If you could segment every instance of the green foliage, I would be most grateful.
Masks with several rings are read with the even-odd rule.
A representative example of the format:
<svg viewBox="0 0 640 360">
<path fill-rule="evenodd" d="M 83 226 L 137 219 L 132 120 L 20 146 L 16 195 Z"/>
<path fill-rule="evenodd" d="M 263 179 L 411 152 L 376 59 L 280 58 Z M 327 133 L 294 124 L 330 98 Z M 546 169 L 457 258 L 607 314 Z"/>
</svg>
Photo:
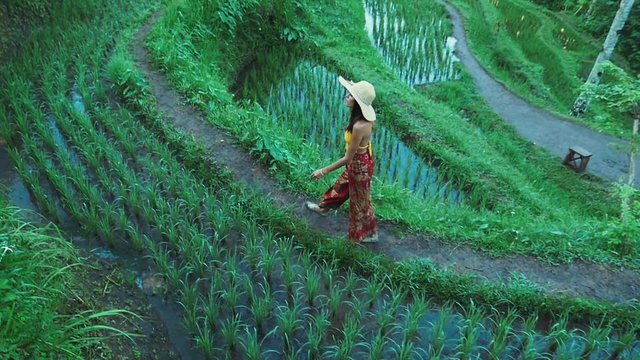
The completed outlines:
<svg viewBox="0 0 640 360">
<path fill-rule="evenodd" d="M 79 266 L 77 256 L 71 245 L 49 228 L 37 228 L 20 220 L 20 213 L 4 204 L 0 204 L 0 293 L 0 359 L 22 359 L 49 358 L 63 354 L 69 358 L 83 358 L 83 348 L 102 340 L 104 336 L 97 333 L 99 331 L 113 332 L 125 336 L 130 336 L 111 327 L 98 324 L 105 317 L 122 315 L 126 313 L 118 310 L 102 312 L 91 311 L 73 315 L 61 315 L 65 311 L 63 301 L 71 296 L 69 284 L 73 283 L 74 276 L 71 272 L 72 267 Z"/>
<path fill-rule="evenodd" d="M 594 87 L 589 83 L 589 90 L 594 93 L 596 99 L 603 101 L 606 106 L 613 108 L 623 113 L 630 113 L 634 119 L 640 119 L 640 75 L 635 79 L 627 74 L 622 69 L 610 62 L 608 62 L 602 65 L 602 69 L 605 75 L 602 83 Z"/>
<path fill-rule="evenodd" d="M 601 235 L 611 249 L 610 250 L 622 255 L 630 254 L 640 247 L 640 191 L 628 185 L 622 184 L 616 184 L 615 191 L 620 200 L 621 208 L 621 217 L 612 219 Z"/>
<path fill-rule="evenodd" d="M 590 46 L 571 27 L 527 2 L 520 0 L 493 1 L 487 0 L 474 1 L 464 0 L 455 0 L 465 15 L 466 29 L 475 52 L 481 59 L 484 65 L 490 68 L 499 78 L 524 96 L 545 107 L 564 113 L 574 101 L 572 92 L 566 89 L 576 89 L 580 83 L 577 77 L 583 57 L 587 57 L 596 50 Z"/>
<path fill-rule="evenodd" d="M 307 32 L 301 21 L 305 18 L 304 2 L 296 0 L 279 0 L 275 1 L 259 0 L 207 0 L 203 1 L 187 0 L 184 9 L 187 18 L 197 23 L 201 23 L 210 28 L 215 33 L 225 34 L 223 42 L 228 43 L 239 41 L 248 41 L 250 48 L 260 47 L 269 44 L 273 44 L 280 41 L 291 42 L 303 39 Z"/>
<path fill-rule="evenodd" d="M 596 1 L 588 0 L 566 0 L 562 1 L 550 0 L 531 0 L 534 2 L 555 11 L 567 11 L 576 14 L 579 18 L 578 25 L 583 29 L 602 41 L 606 35 L 613 19 L 619 6 L 619 1 L 605 0 Z M 640 73 L 640 6 L 637 5 L 632 8 L 631 12 L 623 29 L 620 34 L 619 42 L 616 47 L 617 51 L 625 58 L 632 72 L 636 74 Z"/>
</svg>

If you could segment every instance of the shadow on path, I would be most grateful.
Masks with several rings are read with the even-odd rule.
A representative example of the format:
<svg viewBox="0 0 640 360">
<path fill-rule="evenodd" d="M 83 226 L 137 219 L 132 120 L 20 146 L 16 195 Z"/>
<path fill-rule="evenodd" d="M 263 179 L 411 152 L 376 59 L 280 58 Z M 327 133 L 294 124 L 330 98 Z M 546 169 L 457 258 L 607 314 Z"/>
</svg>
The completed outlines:
<svg viewBox="0 0 640 360">
<path fill-rule="evenodd" d="M 626 180 L 628 176 L 629 160 L 628 155 L 620 149 L 628 146 L 626 141 L 602 134 L 575 123 L 563 119 L 528 103 L 508 90 L 498 81 L 494 80 L 470 52 L 467 43 L 463 20 L 458 10 L 449 3 L 444 2 L 453 24 L 454 37 L 458 40 L 456 47 L 456 54 L 471 76 L 478 91 L 494 111 L 503 119 L 513 125 L 516 130 L 524 137 L 541 147 L 562 158 L 566 155 L 569 147 L 577 145 L 590 151 L 593 155 L 588 164 L 588 171 L 596 175 L 614 182 L 622 178 Z M 636 157 L 636 168 L 640 168 L 640 157 Z"/>
<path fill-rule="evenodd" d="M 603 266 L 577 261 L 569 265 L 551 266 L 539 263 L 535 258 L 528 256 L 511 256 L 500 258 L 492 258 L 466 245 L 452 246 L 426 234 L 399 236 L 396 225 L 386 222 L 379 222 L 380 243 L 366 245 L 373 252 L 387 256 L 395 260 L 405 260 L 413 258 L 425 258 L 441 268 L 447 268 L 457 273 L 475 275 L 479 278 L 499 283 L 507 282 L 512 273 L 524 274 L 527 279 L 537 284 L 547 293 L 564 293 L 568 295 L 586 297 L 619 303 L 635 298 L 640 291 L 640 275 L 630 271 L 614 271 Z M 198 141 L 206 145 L 217 163 L 226 166 L 236 179 L 243 182 L 249 187 L 273 198 L 277 206 L 292 206 L 292 216 L 302 219 L 312 228 L 333 236 L 347 235 L 347 218 L 342 212 L 326 217 L 322 217 L 305 209 L 303 204 L 306 199 L 284 191 L 252 157 L 237 146 L 234 139 L 217 128 L 207 123 L 203 115 L 197 110 L 183 103 L 181 98 L 171 87 L 164 75 L 153 69 L 144 45 L 144 39 L 160 14 L 158 12 L 137 32 L 132 49 L 137 66 L 144 73 L 150 84 L 159 106 L 168 122 L 189 133 Z"/>
</svg>

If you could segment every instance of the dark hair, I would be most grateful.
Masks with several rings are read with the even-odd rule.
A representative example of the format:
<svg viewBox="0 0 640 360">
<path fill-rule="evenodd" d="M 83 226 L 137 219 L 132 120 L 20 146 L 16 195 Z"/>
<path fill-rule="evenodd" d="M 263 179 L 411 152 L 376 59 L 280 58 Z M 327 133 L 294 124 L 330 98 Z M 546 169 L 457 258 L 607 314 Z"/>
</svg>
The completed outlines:
<svg viewBox="0 0 640 360">
<path fill-rule="evenodd" d="M 365 119 L 364 118 L 361 107 L 357 101 L 354 101 L 354 103 L 351 111 L 350 120 L 348 125 L 346 128 L 347 131 L 352 132 L 353 127 L 356 122 L 360 120 Z"/>
</svg>

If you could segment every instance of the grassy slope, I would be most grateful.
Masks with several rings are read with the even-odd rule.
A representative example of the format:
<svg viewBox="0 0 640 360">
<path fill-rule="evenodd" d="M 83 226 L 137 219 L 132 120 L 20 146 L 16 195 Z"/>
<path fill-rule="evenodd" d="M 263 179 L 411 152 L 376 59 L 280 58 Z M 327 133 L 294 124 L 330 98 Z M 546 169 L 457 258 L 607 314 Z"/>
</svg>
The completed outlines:
<svg viewBox="0 0 640 360">
<path fill-rule="evenodd" d="M 79 265 L 76 252 L 68 242 L 56 234 L 55 228 L 37 228 L 21 220 L 17 209 L 9 207 L 3 201 L 0 205 L 0 231 L 3 235 L 0 239 L 0 326 L 2 330 L 0 338 L 0 359 L 50 358 L 55 354 L 65 354 L 72 358 L 82 358 L 82 347 L 89 343 L 79 338 L 75 332 L 83 326 L 73 327 L 71 322 L 80 320 L 82 326 L 82 317 L 74 318 L 62 315 L 67 311 L 65 303 L 70 296 L 71 285 L 75 282 L 72 267 Z"/>
<path fill-rule="evenodd" d="M 497 79 L 510 89 L 528 101 L 570 121 L 578 122 L 613 136 L 628 138 L 631 133 L 622 116 L 607 109 L 600 104 L 594 102 L 584 118 L 575 118 L 567 116 L 583 82 L 590 70 L 601 46 L 597 41 L 578 31 L 572 23 L 576 21 L 567 14 L 558 14 L 524 0 L 505 0 L 501 2 L 485 0 L 451 0 L 463 14 L 468 40 L 474 54 L 488 71 Z M 624 62 L 621 58 L 616 62 Z"/>
</svg>

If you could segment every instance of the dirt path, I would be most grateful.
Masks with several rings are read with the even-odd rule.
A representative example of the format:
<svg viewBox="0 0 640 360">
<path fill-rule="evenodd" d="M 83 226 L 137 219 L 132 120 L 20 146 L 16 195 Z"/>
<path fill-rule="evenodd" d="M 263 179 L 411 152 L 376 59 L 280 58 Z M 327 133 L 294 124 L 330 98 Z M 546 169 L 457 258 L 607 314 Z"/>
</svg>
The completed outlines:
<svg viewBox="0 0 640 360">
<path fill-rule="evenodd" d="M 634 272 L 612 270 L 602 266 L 577 261 L 570 265 L 556 266 L 547 266 L 528 256 L 512 256 L 501 258 L 491 258 L 465 245 L 452 246 L 425 234 L 398 237 L 394 224 L 381 222 L 379 231 L 381 240 L 378 244 L 367 245 L 373 252 L 380 253 L 396 260 L 403 260 L 411 258 L 427 258 L 441 268 L 447 268 L 458 273 L 475 274 L 480 278 L 495 282 L 506 282 L 512 273 L 522 274 L 549 293 L 563 293 L 571 295 L 621 302 L 635 298 L 640 292 L 640 276 Z M 176 126 L 191 133 L 195 139 L 206 145 L 218 163 L 226 165 L 236 178 L 248 186 L 271 196 L 279 206 L 294 204 L 292 216 L 306 220 L 311 227 L 333 236 L 347 234 L 347 217 L 341 212 L 325 218 L 309 212 L 303 206 L 304 198 L 285 192 L 253 158 L 235 145 L 232 137 L 207 123 L 200 112 L 184 104 L 180 96 L 171 87 L 164 75 L 156 71 L 151 64 L 142 41 L 160 14 L 156 14 L 137 34 L 132 49 L 137 64 L 149 81 L 153 92 L 167 120 Z"/>
<path fill-rule="evenodd" d="M 602 134 L 579 125 L 565 120 L 537 107 L 531 105 L 509 91 L 500 83 L 492 78 L 471 53 L 468 47 L 463 20 L 458 10 L 451 4 L 444 2 L 454 26 L 454 36 L 458 41 L 456 45 L 456 54 L 472 78 L 479 92 L 496 113 L 503 119 L 510 123 L 524 137 L 530 140 L 535 144 L 548 150 L 559 157 L 564 158 L 570 146 L 577 145 L 590 151 L 593 155 L 588 164 L 588 171 L 596 175 L 614 182 L 622 177 L 627 178 L 629 165 L 628 155 L 619 149 L 621 144 L 628 144 L 625 141 Z M 640 158 L 636 158 L 636 168 L 640 168 Z M 636 188 L 640 185 L 636 182 Z"/>
</svg>

